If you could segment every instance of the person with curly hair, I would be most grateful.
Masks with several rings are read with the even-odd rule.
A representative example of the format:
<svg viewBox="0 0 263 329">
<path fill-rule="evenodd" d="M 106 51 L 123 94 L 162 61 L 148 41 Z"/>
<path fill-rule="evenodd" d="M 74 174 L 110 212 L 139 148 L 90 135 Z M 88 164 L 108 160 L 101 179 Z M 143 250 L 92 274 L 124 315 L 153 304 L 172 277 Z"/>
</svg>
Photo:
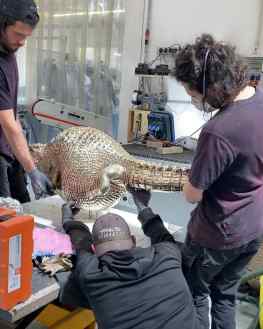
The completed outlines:
<svg viewBox="0 0 263 329">
<path fill-rule="evenodd" d="M 191 215 L 183 251 L 184 271 L 192 292 L 197 312 L 202 328 L 223 329 L 235 329 L 235 304 L 238 285 L 244 269 L 259 248 L 263 231 L 263 142 L 263 131 L 262 127 L 263 117 L 263 94 L 260 88 L 255 89 L 249 85 L 248 73 L 246 64 L 232 45 L 217 41 L 210 35 L 205 34 L 198 38 L 194 44 L 187 45 L 177 54 L 174 75 L 201 110 L 208 111 L 219 110 L 206 124 L 201 131 L 188 182 L 185 186 L 184 193 L 188 202 L 197 204 Z"/>
</svg>

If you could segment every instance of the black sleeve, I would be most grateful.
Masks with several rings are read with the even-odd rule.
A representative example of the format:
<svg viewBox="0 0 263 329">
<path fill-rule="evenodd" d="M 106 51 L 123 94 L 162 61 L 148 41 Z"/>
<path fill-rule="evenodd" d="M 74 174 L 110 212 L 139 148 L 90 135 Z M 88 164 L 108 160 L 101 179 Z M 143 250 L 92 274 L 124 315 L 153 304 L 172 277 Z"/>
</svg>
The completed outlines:
<svg viewBox="0 0 263 329">
<path fill-rule="evenodd" d="M 73 221 L 67 221 L 63 226 L 63 227 L 65 231 L 70 237 L 73 248 L 76 250 L 77 255 L 87 252 L 92 252 L 92 250 L 91 246 L 93 242 L 92 236 L 88 227 L 83 223 L 79 221 L 71 220 Z"/>
<path fill-rule="evenodd" d="M 0 110 L 8 110 L 13 109 L 14 105 L 13 102 L 9 88 L 7 81 L 7 79 L 3 71 L 0 68 Z"/>
<path fill-rule="evenodd" d="M 68 272 L 64 272 L 56 273 L 56 278 L 60 286 L 59 300 L 63 305 L 67 306 L 76 307 L 91 308 L 90 305 L 88 298 L 83 293 L 78 280 L 75 275 L 74 271 L 68 275 Z"/>
<path fill-rule="evenodd" d="M 173 237 L 165 227 L 162 220 L 159 215 L 154 214 L 151 208 L 148 207 L 143 210 L 139 213 L 138 218 L 142 224 L 142 228 L 145 235 L 149 237 L 151 240 L 151 244 L 156 244 L 162 242 L 171 242 L 175 243 L 175 241 Z"/>
</svg>

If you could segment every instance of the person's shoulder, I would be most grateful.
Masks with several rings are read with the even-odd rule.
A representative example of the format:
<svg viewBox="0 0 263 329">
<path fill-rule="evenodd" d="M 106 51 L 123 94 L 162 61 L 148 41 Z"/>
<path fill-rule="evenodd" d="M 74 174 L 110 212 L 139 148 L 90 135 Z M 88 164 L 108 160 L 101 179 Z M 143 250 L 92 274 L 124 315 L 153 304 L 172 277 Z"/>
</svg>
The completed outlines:
<svg viewBox="0 0 263 329">
<path fill-rule="evenodd" d="M 1 55 L 0 53 L 0 70 L 1 74 L 8 75 L 9 72 L 11 67 L 15 67 L 16 65 L 16 58 L 14 54 L 7 55 L 3 54 Z"/>
<path fill-rule="evenodd" d="M 220 110 L 207 122 L 203 128 L 200 136 L 206 135 L 210 135 L 215 137 L 216 138 L 222 138 L 224 139 L 226 134 L 228 130 L 232 130 L 233 125 L 233 121 L 237 120 L 236 119 L 236 115 L 234 110 L 233 112 L 232 106 L 227 107 L 227 108 Z"/>
<path fill-rule="evenodd" d="M 99 265 L 99 261 L 96 255 L 92 253 L 88 252 L 86 252 L 82 254 L 77 256 L 77 259 L 75 269 L 74 271 L 75 275 L 82 277 L 84 276 L 91 275 L 95 273 L 100 272 Z"/>
<path fill-rule="evenodd" d="M 209 120 L 204 126 L 201 131 L 199 138 L 200 139 L 202 139 L 202 137 L 207 138 L 207 135 L 210 135 L 219 137 L 222 135 L 222 131 L 221 127 L 222 123 L 222 119 L 217 116 L 215 116 Z"/>
<path fill-rule="evenodd" d="M 3 68 L 12 66 L 17 64 L 17 59 L 15 54 L 6 54 L 0 53 L 0 67 L 4 67 Z"/>
<path fill-rule="evenodd" d="M 176 242 L 172 243 L 173 242 L 160 242 L 162 243 L 155 244 L 153 247 L 155 251 L 155 263 L 162 263 L 167 265 L 170 264 L 176 268 L 179 269 L 181 268 L 182 260 L 182 256 L 180 248 Z"/>
<path fill-rule="evenodd" d="M 176 242 L 170 242 L 166 241 L 168 242 L 161 242 L 154 245 L 154 249 L 160 254 L 166 257 L 173 257 L 180 261 L 181 261 L 181 243 L 174 241 Z"/>
<path fill-rule="evenodd" d="M 3 71 L 6 66 L 6 59 L 2 56 L 0 54 L 0 69 L 3 73 Z"/>
</svg>

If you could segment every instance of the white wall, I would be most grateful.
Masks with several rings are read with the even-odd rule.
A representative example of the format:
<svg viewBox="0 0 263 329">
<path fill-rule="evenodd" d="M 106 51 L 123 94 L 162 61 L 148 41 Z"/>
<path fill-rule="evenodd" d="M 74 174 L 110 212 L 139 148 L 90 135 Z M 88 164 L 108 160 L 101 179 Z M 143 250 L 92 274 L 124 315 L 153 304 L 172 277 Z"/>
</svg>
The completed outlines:
<svg viewBox="0 0 263 329">
<path fill-rule="evenodd" d="M 127 138 L 128 116 L 128 111 L 132 92 L 137 86 L 138 81 L 134 74 L 134 70 L 137 64 L 140 60 L 140 51 L 142 34 L 142 30 L 145 31 L 145 23 L 143 27 L 144 7 L 148 1 L 152 1 L 151 29 L 150 34 L 150 43 L 149 60 L 155 58 L 158 48 L 168 46 L 177 42 L 181 44 L 189 42 L 193 42 L 196 37 L 203 33 L 211 33 L 215 38 L 235 44 L 239 52 L 243 55 L 248 56 L 254 53 L 259 26 L 259 20 L 261 9 L 261 0 L 151 0 L 126 0 L 127 10 L 127 19 L 124 45 L 123 64 L 123 77 L 121 94 L 119 140 L 125 143 Z M 263 56 L 263 50 L 261 46 L 259 55 Z"/>
<path fill-rule="evenodd" d="M 120 97 L 120 123 L 119 127 L 118 140 L 123 143 L 127 142 L 128 118 L 128 112 L 131 107 L 131 98 L 133 90 L 137 89 L 138 84 L 138 80 L 134 73 L 135 68 L 140 61 L 141 51 L 142 29 L 144 22 L 144 0 L 126 0 L 126 17 L 124 41 L 123 51 L 122 68 L 122 77 Z"/>
<path fill-rule="evenodd" d="M 198 36 L 202 33 L 210 33 L 220 40 L 231 42 L 236 45 L 240 53 L 244 55 L 251 55 L 254 51 L 260 12 L 260 4 L 261 0 L 185 0 L 153 0 L 152 10 L 151 43 L 152 54 L 156 56 L 156 51 L 159 46 L 168 46 L 173 43 L 178 42 L 180 43 L 193 42 L 196 36 Z"/>
</svg>

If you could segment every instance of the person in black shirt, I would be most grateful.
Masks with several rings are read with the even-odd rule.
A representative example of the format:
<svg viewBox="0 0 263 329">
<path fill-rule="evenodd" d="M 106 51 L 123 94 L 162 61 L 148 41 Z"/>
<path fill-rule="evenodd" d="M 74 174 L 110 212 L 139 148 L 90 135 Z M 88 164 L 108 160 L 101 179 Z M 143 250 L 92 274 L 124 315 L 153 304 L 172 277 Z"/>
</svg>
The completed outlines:
<svg viewBox="0 0 263 329">
<path fill-rule="evenodd" d="M 37 169 L 31 156 L 17 113 L 18 77 L 18 71 L 15 53 L 20 47 L 24 46 L 26 40 L 32 33 L 39 20 L 36 6 L 33 0 L 0 0 L 0 197 L 11 197 L 18 200 L 23 203 L 30 201 L 29 195 L 26 186 L 26 182 L 24 173 L 27 172 L 31 180 L 32 187 L 36 197 L 39 198 L 53 193 L 51 183 L 47 177 Z"/>
<path fill-rule="evenodd" d="M 76 263 L 75 268 L 66 283 L 61 290 L 60 299 L 63 304 L 91 308 L 95 314 L 99 329 L 149 329 L 172 329 L 176 328 L 185 329 L 195 329 L 199 328 L 197 323 L 191 294 L 184 278 L 181 267 L 181 256 L 180 247 L 164 226 L 160 217 L 154 214 L 148 206 L 150 198 L 150 193 L 145 191 L 132 191 L 132 193 L 139 212 L 138 218 L 141 222 L 143 231 L 151 240 L 151 246 L 147 248 L 136 247 L 134 238 L 131 234 L 128 226 L 123 218 L 115 214 L 107 214 L 100 217 L 96 220 L 91 234 L 87 226 L 80 222 L 74 220 L 75 209 L 72 203 L 64 205 L 62 210 L 63 216 L 63 226 L 66 232 L 70 235 L 72 243 L 76 250 Z"/>
<path fill-rule="evenodd" d="M 263 131 L 262 127 L 263 117 L 263 93 L 260 87 L 256 89 L 249 85 L 249 78 L 246 64 L 236 52 L 235 47 L 223 42 L 218 42 L 210 35 L 202 35 L 194 44 L 186 45 L 176 56 L 175 78 L 184 86 L 187 93 L 196 100 L 204 111 L 219 110 L 205 125 L 200 134 L 197 147 L 190 171 L 189 181 L 184 187 L 184 191 L 187 201 L 197 204 L 192 212 L 190 221 L 188 225 L 187 236 L 183 252 L 184 271 L 193 294 L 198 316 L 204 329 L 236 329 L 235 316 L 236 295 L 239 282 L 245 268 L 260 246 L 263 229 L 263 148 Z"/>
</svg>

